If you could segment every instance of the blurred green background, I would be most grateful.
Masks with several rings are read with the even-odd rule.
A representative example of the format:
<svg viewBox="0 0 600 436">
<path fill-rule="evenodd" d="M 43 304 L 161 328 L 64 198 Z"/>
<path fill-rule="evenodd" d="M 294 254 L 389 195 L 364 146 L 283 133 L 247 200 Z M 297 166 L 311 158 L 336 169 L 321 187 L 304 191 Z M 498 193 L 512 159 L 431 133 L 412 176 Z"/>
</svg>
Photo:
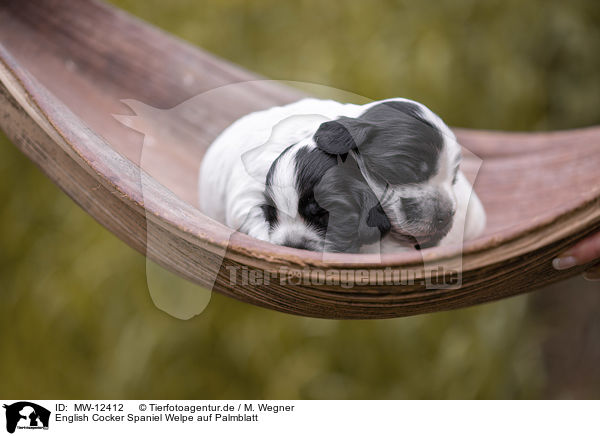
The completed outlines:
<svg viewBox="0 0 600 436">
<path fill-rule="evenodd" d="M 0 140 L 0 321 L 0 398 L 267 398 L 272 399 L 469 398 L 511 398 L 600 397 L 600 331 L 598 286 L 576 279 L 535 294 L 463 310 L 384 321 L 338 321 L 306 319 L 257 308 L 214 294 L 205 312 L 190 321 L 176 320 L 155 308 L 146 288 L 145 260 L 86 215 L 2 136 Z M 515 130 L 558 129 L 600 124 L 600 3 L 592 1 L 405 1 L 342 2 L 266 0 L 262 1 L 116 0 L 112 3 L 201 47 L 270 78 L 319 83 L 375 99 L 402 96 L 423 101 L 453 126 Z"/>
</svg>

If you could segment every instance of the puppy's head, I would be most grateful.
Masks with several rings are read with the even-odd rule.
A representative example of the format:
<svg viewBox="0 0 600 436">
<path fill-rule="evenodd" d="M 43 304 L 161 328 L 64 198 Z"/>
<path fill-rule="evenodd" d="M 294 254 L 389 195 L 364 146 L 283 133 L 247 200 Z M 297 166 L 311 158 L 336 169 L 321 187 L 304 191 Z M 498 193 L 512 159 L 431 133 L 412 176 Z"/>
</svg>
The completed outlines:
<svg viewBox="0 0 600 436">
<path fill-rule="evenodd" d="M 357 118 L 344 117 L 321 124 L 314 136 L 317 147 L 330 155 L 344 157 L 349 155 L 356 160 L 362 174 L 375 194 L 391 224 L 391 233 L 396 239 L 418 247 L 436 246 L 452 227 L 456 206 L 453 185 L 456 181 L 461 152 L 454 135 L 441 119 L 424 106 L 412 101 L 398 99 L 383 102 L 372 106 Z"/>
<path fill-rule="evenodd" d="M 272 163 L 266 179 L 265 202 L 262 207 L 265 219 L 269 225 L 269 242 L 281 245 L 318 251 L 342 252 L 357 253 L 362 245 L 375 242 L 389 230 L 389 223 L 375 195 L 366 182 L 355 160 L 343 161 L 330 153 L 326 153 L 309 143 L 290 146 Z"/>
</svg>

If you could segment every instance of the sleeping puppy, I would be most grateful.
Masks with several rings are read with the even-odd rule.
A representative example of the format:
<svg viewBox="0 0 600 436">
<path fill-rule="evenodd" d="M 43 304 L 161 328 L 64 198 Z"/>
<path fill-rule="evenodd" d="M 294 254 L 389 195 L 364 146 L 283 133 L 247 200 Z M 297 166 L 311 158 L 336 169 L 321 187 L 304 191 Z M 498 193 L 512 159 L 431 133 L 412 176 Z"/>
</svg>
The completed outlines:
<svg viewBox="0 0 600 436">
<path fill-rule="evenodd" d="M 389 252 L 462 242 L 463 238 L 468 239 L 478 236 L 485 226 L 485 212 L 467 180 L 459 170 L 461 151 L 454 135 L 441 119 L 420 103 L 404 99 L 391 99 L 362 105 L 344 104 L 328 100 L 305 99 L 295 103 L 250 114 L 233 123 L 213 142 L 202 162 L 199 179 L 199 202 L 201 211 L 208 216 L 249 235 L 276 244 L 318 251 L 337 252 Z"/>
</svg>

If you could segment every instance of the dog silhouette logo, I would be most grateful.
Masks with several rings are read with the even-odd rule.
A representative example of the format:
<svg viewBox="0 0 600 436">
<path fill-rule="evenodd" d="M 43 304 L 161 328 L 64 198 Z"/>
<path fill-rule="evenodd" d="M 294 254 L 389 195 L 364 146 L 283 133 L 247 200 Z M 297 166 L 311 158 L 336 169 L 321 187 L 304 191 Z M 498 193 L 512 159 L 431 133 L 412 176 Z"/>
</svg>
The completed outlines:
<svg viewBox="0 0 600 436">
<path fill-rule="evenodd" d="M 16 429 L 48 429 L 51 412 L 43 407 L 31 402 L 22 401 L 7 405 L 2 405 L 6 410 L 6 428 L 9 433 L 14 433 Z"/>
</svg>

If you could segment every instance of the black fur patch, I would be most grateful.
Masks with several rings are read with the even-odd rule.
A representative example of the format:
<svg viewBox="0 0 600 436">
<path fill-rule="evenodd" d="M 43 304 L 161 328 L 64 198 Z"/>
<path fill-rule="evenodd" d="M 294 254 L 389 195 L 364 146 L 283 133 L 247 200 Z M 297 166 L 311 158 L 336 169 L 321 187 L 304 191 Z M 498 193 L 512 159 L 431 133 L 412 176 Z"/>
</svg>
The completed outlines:
<svg viewBox="0 0 600 436">
<path fill-rule="evenodd" d="M 337 120 L 321 124 L 314 137 L 318 147 L 325 152 L 332 154 L 347 153 L 353 149 L 359 152 L 366 169 L 378 182 L 399 185 L 425 182 L 437 172 L 439 155 L 443 147 L 444 139 L 440 130 L 422 116 L 420 107 L 411 102 L 395 102 L 385 102 L 372 107 L 358 118 L 341 117 Z"/>
<path fill-rule="evenodd" d="M 359 118 L 372 122 L 372 132 L 367 143 L 360 147 L 361 156 L 368 171 L 372 171 L 375 176 L 388 183 L 398 185 L 423 182 L 429 179 L 437 172 L 439 155 L 442 149 L 444 141 L 442 133 L 432 124 L 422 117 L 420 108 L 415 104 L 407 102 L 385 102 L 371 108 Z"/>
<path fill-rule="evenodd" d="M 311 148 L 306 146 L 299 149 L 295 157 L 297 177 L 295 182 L 297 190 L 301 196 L 314 189 L 314 185 L 319 181 L 326 171 L 337 164 L 337 160 L 335 156 L 324 152 L 317 148 Z"/>
<path fill-rule="evenodd" d="M 314 197 L 314 187 L 321 179 L 326 172 L 337 164 L 335 156 L 326 153 L 316 148 L 302 147 L 298 151 L 295 157 L 296 172 L 297 176 L 295 182 L 297 191 L 299 195 L 298 213 L 302 216 L 304 220 L 311 224 L 324 234 L 328 225 L 329 215 L 327 211 L 318 205 Z"/>
<path fill-rule="evenodd" d="M 268 223 L 269 225 L 269 229 L 271 230 L 275 227 L 278 222 L 278 218 L 277 209 L 271 204 L 265 203 L 260 206 L 262 210 L 265 217 L 265 219 Z"/>
<path fill-rule="evenodd" d="M 329 219 L 326 236 L 326 248 L 331 251 L 353 253 L 358 252 L 362 245 L 377 242 L 390 230 L 390 224 L 379 203 L 377 198 L 364 179 L 357 177 L 354 168 L 348 168 L 347 165 L 353 165 L 349 158 L 344 165 L 338 165 L 327 171 L 321 180 L 315 187 L 314 195 L 317 202 L 328 211 Z"/>
</svg>

